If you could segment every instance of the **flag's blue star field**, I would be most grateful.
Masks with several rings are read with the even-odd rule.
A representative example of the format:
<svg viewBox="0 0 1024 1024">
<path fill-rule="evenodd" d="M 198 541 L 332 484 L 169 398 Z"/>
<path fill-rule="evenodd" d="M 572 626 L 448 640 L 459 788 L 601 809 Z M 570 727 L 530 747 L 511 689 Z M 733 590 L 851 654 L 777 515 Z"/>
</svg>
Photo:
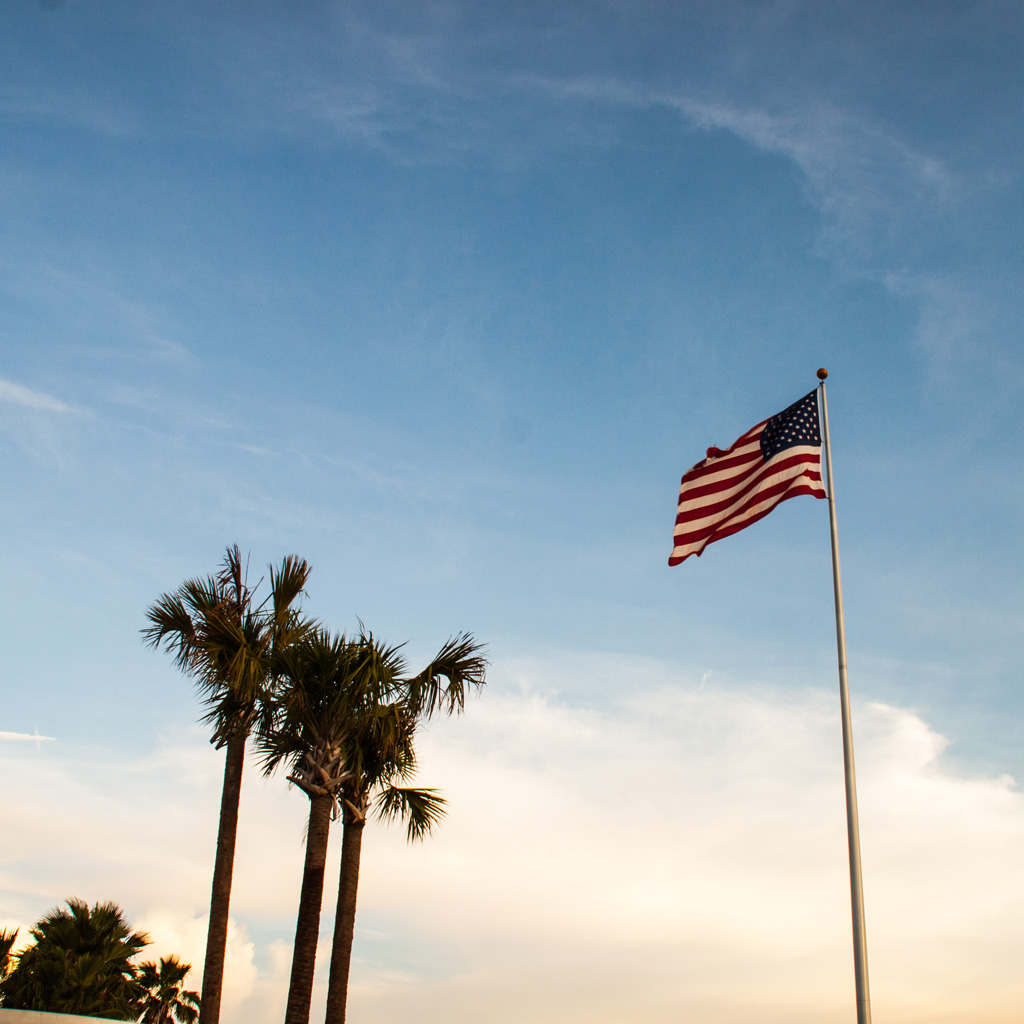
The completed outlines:
<svg viewBox="0 0 1024 1024">
<path fill-rule="evenodd" d="M 794 446 L 803 445 L 821 446 L 821 439 L 818 415 L 817 392 L 814 390 L 780 413 L 768 420 L 762 432 L 760 442 L 763 457 L 766 462 L 781 451 Z"/>
</svg>

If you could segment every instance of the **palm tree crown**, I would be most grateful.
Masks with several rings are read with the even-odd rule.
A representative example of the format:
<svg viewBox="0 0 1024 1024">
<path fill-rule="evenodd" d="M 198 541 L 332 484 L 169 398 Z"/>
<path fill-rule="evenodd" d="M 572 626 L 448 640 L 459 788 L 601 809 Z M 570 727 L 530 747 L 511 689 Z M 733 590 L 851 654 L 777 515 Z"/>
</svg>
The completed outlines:
<svg viewBox="0 0 1024 1024">
<path fill-rule="evenodd" d="M 35 942 L 15 956 L 15 967 L 0 985 L 4 1007 L 135 1020 L 138 1001 L 144 992 L 135 977 L 136 969 L 131 959 L 149 942 L 146 934 L 132 931 L 115 903 L 97 903 L 92 909 L 84 901 L 72 899 L 67 902 L 68 910 L 54 909 L 29 931 Z"/>
<path fill-rule="evenodd" d="M 195 1024 L 199 1017 L 200 998 L 198 992 L 183 990 L 184 978 L 191 972 L 191 964 L 181 962 L 172 956 L 160 959 L 159 966 L 151 962 L 139 964 L 138 979 L 146 991 L 138 1006 L 140 1024 Z"/>
<path fill-rule="evenodd" d="M 333 805 L 332 818 L 338 815 L 342 785 L 359 769 L 352 761 L 358 755 L 357 736 L 373 736 L 384 751 L 396 754 L 402 740 L 400 704 L 387 699 L 398 692 L 403 663 L 396 649 L 382 646 L 369 635 L 349 640 L 344 634 L 332 635 L 323 628 L 313 628 L 295 643 L 283 649 L 274 662 L 275 686 L 270 711 L 256 739 L 265 773 L 287 764 L 289 780 L 310 796 L 329 796 Z"/>
<path fill-rule="evenodd" d="M 266 692 L 274 652 L 294 641 L 309 624 L 291 607 L 304 590 L 311 568 L 301 557 L 286 556 L 278 569 L 270 568 L 270 595 L 257 605 L 255 587 L 250 588 L 238 545 L 227 549 L 222 569 L 214 576 L 187 580 L 176 591 L 161 596 L 146 612 L 151 624 L 142 631 L 145 643 L 156 648 L 164 647 L 173 653 L 176 666 L 194 679 L 207 710 L 203 719 L 214 726 L 212 741 L 219 747 L 225 745 L 233 734 L 249 735 Z"/>
</svg>

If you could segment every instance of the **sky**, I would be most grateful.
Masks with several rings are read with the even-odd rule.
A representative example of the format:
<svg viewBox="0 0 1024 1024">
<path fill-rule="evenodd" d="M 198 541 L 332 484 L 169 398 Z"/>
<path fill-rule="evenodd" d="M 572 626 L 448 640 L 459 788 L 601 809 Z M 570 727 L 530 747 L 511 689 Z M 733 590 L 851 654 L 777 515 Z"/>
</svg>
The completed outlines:
<svg viewBox="0 0 1024 1024">
<path fill-rule="evenodd" d="M 366 833 L 350 1005 L 352 1020 L 564 1024 L 847 1022 L 855 1017 L 827 503 L 802 496 L 680 566 L 667 568 L 680 475 L 696 461 L 810 391 L 826 366 L 860 802 L 869 960 L 875 1021 L 1003 1024 L 1024 1014 L 1018 952 L 1024 942 L 1024 699 L 1021 695 L 1024 339 L 1024 13 L 1017 2 L 963 2 L 437 2 L 8 0 L 0 11 L 0 642 L 0 927 L 24 928 L 67 897 L 117 901 L 155 945 L 201 964 L 223 758 L 204 734 L 192 685 L 139 639 L 148 605 L 187 578 L 214 571 L 230 543 L 249 553 L 251 581 L 292 552 L 314 566 L 303 608 L 340 632 L 366 625 L 422 665 L 448 636 L 466 629 L 489 647 L 488 684 L 459 719 L 432 723 L 420 737 L 420 782 L 445 791 L 449 817 L 423 845 L 378 824 Z M 271 1024 L 282 1016 L 301 869 L 305 797 L 249 760 L 244 783 L 228 963 L 224 1024 Z M 321 927 L 330 941 L 332 865 Z M 322 1010 L 327 976 L 318 973 L 313 1020 Z"/>
</svg>

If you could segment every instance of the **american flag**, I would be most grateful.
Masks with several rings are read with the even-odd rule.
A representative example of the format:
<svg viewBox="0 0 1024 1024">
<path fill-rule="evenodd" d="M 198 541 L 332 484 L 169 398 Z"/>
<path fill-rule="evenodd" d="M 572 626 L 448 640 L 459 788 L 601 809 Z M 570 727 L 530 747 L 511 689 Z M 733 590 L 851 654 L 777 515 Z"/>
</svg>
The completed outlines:
<svg viewBox="0 0 1024 1024">
<path fill-rule="evenodd" d="M 783 500 L 803 494 L 826 498 L 821 475 L 821 440 L 816 389 L 775 416 L 758 424 L 746 432 L 728 449 L 709 448 L 705 459 L 690 469 L 682 478 L 670 565 L 677 565 L 691 555 L 699 556 L 708 544 L 737 532 L 763 517 Z"/>
</svg>

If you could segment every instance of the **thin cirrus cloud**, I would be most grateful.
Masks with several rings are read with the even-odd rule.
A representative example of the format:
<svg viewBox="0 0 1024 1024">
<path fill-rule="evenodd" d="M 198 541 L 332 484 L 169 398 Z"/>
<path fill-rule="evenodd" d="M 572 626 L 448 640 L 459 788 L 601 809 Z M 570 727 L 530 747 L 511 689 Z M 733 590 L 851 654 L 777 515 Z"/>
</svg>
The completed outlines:
<svg viewBox="0 0 1024 1024">
<path fill-rule="evenodd" d="M 351 1004 L 362 1020 L 377 1024 L 414 1012 L 428 1024 L 454 1019 L 635 1024 L 676 1020 L 845 1021 L 852 997 L 841 749 L 836 695 L 704 683 L 668 666 L 573 656 L 558 664 L 496 665 L 491 686 L 460 720 L 434 722 L 423 732 L 417 784 L 442 788 L 450 811 L 434 838 L 410 847 L 400 829 L 370 825 L 365 841 Z M 1024 799 L 1010 777 L 967 776 L 943 761 L 944 740 L 911 710 L 868 703 L 855 708 L 870 955 L 876 1011 L 890 1021 L 1008 1022 L 1018 1018 L 1024 992 L 1012 951 L 1024 940 L 1024 889 L 1017 859 L 1024 837 Z M 119 900 L 154 937 L 154 948 L 200 961 L 210 858 L 213 848 L 220 759 L 196 732 L 136 764 L 26 752 L 2 768 L 15 783 L 1 797 L 5 850 L 5 906 L 18 908 L 3 924 L 23 926 L 66 896 Z M 253 762 L 244 788 L 233 906 L 227 1024 L 271 1024 L 283 998 L 300 879 L 306 800 L 280 778 L 260 779 Z M 551 687 L 608 673 L 630 682 L 618 698 L 599 708 L 566 705 Z M 340 832 L 336 827 L 325 895 L 321 944 L 329 943 Z M 317 997 L 323 999 L 323 944 Z M 113 793 L 109 778 L 126 780 Z"/>
<path fill-rule="evenodd" d="M 40 735 L 37 730 L 34 734 L 5 731 L 0 731 L 0 741 L 17 742 L 33 742 L 37 743 L 49 741 L 54 741 L 54 737 Z"/>
<path fill-rule="evenodd" d="M 779 109 L 771 111 L 728 99 L 679 90 L 656 89 L 639 82 L 609 78 L 562 79 L 524 75 L 517 80 L 520 89 L 566 103 L 588 103 L 626 110 L 661 108 L 678 112 L 684 123 L 702 131 L 726 130 L 761 151 L 776 153 L 794 162 L 807 182 L 810 196 L 826 220 L 822 244 L 828 244 L 831 257 L 875 258 L 879 250 L 891 244 L 891 230 L 914 212 L 937 210 L 955 194 L 958 183 L 954 172 L 940 158 L 907 145 L 895 130 L 878 121 L 818 99 L 776 101 Z"/>
<path fill-rule="evenodd" d="M 33 390 L 5 379 L 0 379 L 0 402 L 7 403 L 33 410 L 66 414 L 75 412 L 75 408 L 58 399 L 45 393 Z"/>
<path fill-rule="evenodd" d="M 1019 276 L 1005 260 L 1000 262 L 1001 243 L 995 239 L 986 250 L 984 218 L 979 212 L 1001 187 L 998 174 L 983 185 L 937 155 L 904 141 L 897 126 L 814 97 L 776 98 L 773 110 L 719 96 L 651 88 L 642 83 L 610 78 L 562 79 L 524 76 L 518 87 L 567 105 L 585 103 L 625 111 L 659 108 L 676 111 L 684 124 L 700 131 L 725 130 L 760 151 L 779 155 L 794 164 L 805 183 L 806 195 L 819 214 L 817 250 L 843 271 L 875 280 L 894 296 L 915 303 L 919 319 L 914 341 L 928 360 L 932 384 L 962 387 L 965 380 L 977 380 L 982 387 L 996 379 L 1018 394 L 1022 383 L 1016 351 L 1008 341 L 1019 318 Z M 949 237 L 960 237 L 969 223 L 969 237 L 995 261 L 999 271 L 972 271 L 947 254 Z"/>
<path fill-rule="evenodd" d="M 82 90 L 58 90 L 35 83 L 31 89 L 16 89 L 8 85 L 0 91 L 0 117 L 10 122 L 40 124 L 78 128 L 108 136 L 120 136 L 134 134 L 139 130 L 139 123 L 133 112 L 122 103 L 110 97 L 91 92 L 83 94 Z"/>
</svg>

